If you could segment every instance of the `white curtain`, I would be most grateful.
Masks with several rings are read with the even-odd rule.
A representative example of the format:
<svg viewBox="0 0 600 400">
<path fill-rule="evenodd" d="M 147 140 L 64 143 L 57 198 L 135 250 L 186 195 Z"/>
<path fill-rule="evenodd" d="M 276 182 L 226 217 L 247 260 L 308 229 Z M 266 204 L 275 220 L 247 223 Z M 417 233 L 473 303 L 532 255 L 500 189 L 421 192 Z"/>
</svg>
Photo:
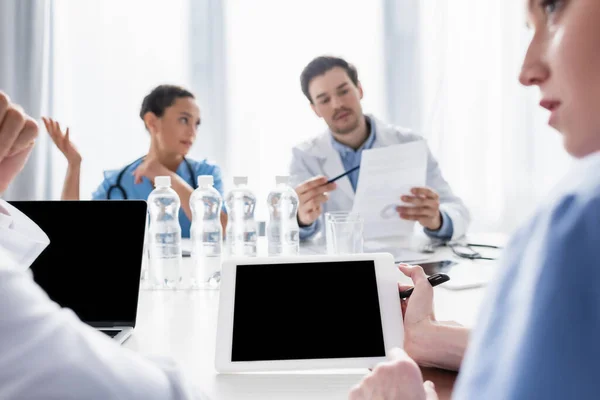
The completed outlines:
<svg viewBox="0 0 600 400">
<path fill-rule="evenodd" d="M 384 50 L 386 97 L 386 102 L 389 118 L 388 122 L 402 127 L 409 128 L 418 133 L 423 133 L 423 111 L 422 107 L 423 91 L 423 78 L 420 54 L 420 41 L 419 0 L 383 0 L 383 6 Z"/>
<path fill-rule="evenodd" d="M 190 0 L 189 32 L 191 88 L 196 96 L 200 106 L 202 123 L 199 133 L 198 144 L 193 147 L 190 156 L 200 159 L 206 158 L 220 166 L 224 166 L 228 154 L 227 149 L 226 133 L 228 128 L 227 105 L 226 48 L 224 17 L 224 2 L 220 0 Z M 225 182 L 225 191 L 232 186 Z"/>
<path fill-rule="evenodd" d="M 472 211 L 474 219 L 472 231 L 511 231 L 523 221 L 564 172 L 570 160 L 563 151 L 560 136 L 545 125 L 546 114 L 538 107 L 539 97 L 537 90 L 523 88 L 517 80 L 522 60 L 529 38 L 525 25 L 523 1 L 437 0 L 420 0 L 418 4 L 420 56 L 421 108 L 423 133 L 441 164 L 444 174 L 458 194 L 463 197 Z"/>
<path fill-rule="evenodd" d="M 1 0 L 0 5 L 0 89 L 5 92 L 41 125 L 40 116 L 48 110 L 50 93 L 48 73 L 51 37 L 50 32 L 50 1 L 42 0 Z M 30 200 L 47 198 L 50 193 L 49 179 L 51 175 L 50 162 L 50 143 L 42 132 L 25 168 L 4 194 L 6 200 Z"/>
<path fill-rule="evenodd" d="M 300 88 L 300 75 L 305 65 L 315 57 L 326 54 L 343 57 L 356 65 L 365 93 L 363 109 L 387 119 L 384 70 L 382 9 L 380 0 L 314 0 L 292 1 L 270 0 L 225 0 L 225 11 L 228 103 L 227 112 L 228 117 L 227 158 L 224 166 L 226 183 L 229 187 L 233 175 L 248 175 L 250 186 L 258 196 L 256 215 L 263 220 L 268 218 L 266 197 L 275 184 L 275 176 L 288 174 L 292 147 L 302 141 L 317 135 L 326 129 L 325 124 L 315 116 Z"/>
<path fill-rule="evenodd" d="M 83 0 L 79 1 L 56 1 L 53 15 L 55 40 L 53 81 L 54 85 L 53 116 L 70 129 L 72 138 L 82 155 L 81 199 L 90 198 L 92 193 L 103 180 L 103 170 L 120 168 L 147 152 L 149 144 L 149 138 L 139 114 L 143 98 L 158 84 L 169 83 L 191 87 L 190 12 L 189 0 Z M 59 198 L 67 161 L 54 149 L 53 197 Z M 197 144 L 193 151 L 199 151 Z"/>
</svg>

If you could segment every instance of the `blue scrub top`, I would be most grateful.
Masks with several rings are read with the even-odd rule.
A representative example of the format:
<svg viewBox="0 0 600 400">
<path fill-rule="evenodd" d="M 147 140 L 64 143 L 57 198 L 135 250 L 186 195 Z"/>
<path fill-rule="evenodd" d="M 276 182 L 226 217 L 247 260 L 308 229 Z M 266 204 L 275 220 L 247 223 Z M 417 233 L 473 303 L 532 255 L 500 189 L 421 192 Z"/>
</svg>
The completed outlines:
<svg viewBox="0 0 600 400">
<path fill-rule="evenodd" d="M 214 179 L 214 186 L 223 197 L 223 187 L 220 168 L 216 165 L 210 163 L 205 160 L 201 161 L 197 161 L 186 158 L 194 172 L 192 177 L 184 160 L 177 168 L 176 174 L 182 178 L 193 187 L 198 175 L 212 175 Z M 134 184 L 134 178 L 133 173 L 143 160 L 141 159 L 124 168 L 127 168 L 122 177 L 120 184 L 127 194 L 128 199 L 147 200 L 149 195 L 154 188 L 151 181 L 144 177 L 141 184 Z M 111 186 L 116 184 L 118 176 L 123 169 L 104 171 L 104 180 L 92 195 L 93 200 L 104 200 L 108 199 L 107 194 Z M 179 216 L 179 220 L 182 231 L 182 237 L 186 238 L 190 238 L 190 227 L 191 223 L 184 211 L 180 209 Z M 115 200 L 121 200 L 125 198 L 120 190 L 113 188 L 110 194 L 110 199 Z"/>
<path fill-rule="evenodd" d="M 469 338 L 469 344 L 453 394 L 454 399 L 518 400 L 525 399 L 598 399 L 600 395 L 598 364 L 600 357 L 600 291 L 597 286 L 600 279 L 599 243 L 600 238 L 600 153 L 575 162 L 577 166 L 556 187 L 557 193 L 546 197 L 545 203 L 513 237 L 499 262 L 494 284 L 487 289 L 487 297 L 479 314 L 480 318 Z"/>
</svg>

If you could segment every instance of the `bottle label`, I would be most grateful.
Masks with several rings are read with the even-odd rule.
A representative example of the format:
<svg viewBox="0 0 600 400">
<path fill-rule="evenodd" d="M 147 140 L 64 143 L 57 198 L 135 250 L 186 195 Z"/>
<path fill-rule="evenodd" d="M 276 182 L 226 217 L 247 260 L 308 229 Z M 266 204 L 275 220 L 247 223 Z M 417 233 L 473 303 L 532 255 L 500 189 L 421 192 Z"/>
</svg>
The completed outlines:
<svg viewBox="0 0 600 400">
<path fill-rule="evenodd" d="M 154 237 L 154 242 L 155 244 L 164 245 L 178 245 L 180 242 L 180 233 L 157 233 L 153 235 Z"/>
</svg>

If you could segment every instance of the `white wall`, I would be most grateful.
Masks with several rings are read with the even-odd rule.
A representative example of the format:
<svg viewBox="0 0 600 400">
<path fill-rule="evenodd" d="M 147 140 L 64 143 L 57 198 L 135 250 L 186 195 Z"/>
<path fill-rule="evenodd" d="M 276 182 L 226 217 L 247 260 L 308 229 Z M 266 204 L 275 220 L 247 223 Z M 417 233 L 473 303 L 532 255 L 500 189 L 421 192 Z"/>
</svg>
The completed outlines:
<svg viewBox="0 0 600 400">
<path fill-rule="evenodd" d="M 386 119 L 385 110 L 381 2 L 370 0 L 314 0 L 292 1 L 270 0 L 226 0 L 226 34 L 228 71 L 229 127 L 228 138 L 229 148 L 225 174 L 229 188 L 233 175 L 249 175 L 249 184 L 259 196 L 258 216 L 266 217 L 266 197 L 274 182 L 275 175 L 287 173 L 293 145 L 318 134 L 326 129 L 325 124 L 315 116 L 300 88 L 300 74 L 305 65 L 317 56 L 325 54 L 340 56 L 355 64 L 365 91 L 363 109 Z"/>
<path fill-rule="evenodd" d="M 83 155 L 81 197 L 87 199 L 103 179 L 102 173 L 105 169 L 120 168 L 147 152 L 150 140 L 138 115 L 143 97 L 159 84 L 170 83 L 189 86 L 188 0 L 85 0 L 81 1 L 55 1 L 54 117 L 71 128 L 72 139 Z M 55 151 L 55 172 L 54 198 L 59 198 L 66 164 L 61 154 Z"/>
<path fill-rule="evenodd" d="M 560 135 L 547 126 L 548 113 L 540 108 L 538 89 L 522 87 L 518 80 L 522 62 L 530 37 L 525 25 L 524 7 L 517 1 L 498 2 L 465 0 L 446 2 L 436 0 L 421 0 L 421 51 L 423 70 L 423 126 L 433 152 L 440 163 L 443 173 L 457 194 L 464 199 L 472 212 L 474 221 L 471 231 L 499 231 L 510 232 L 525 220 L 568 168 L 570 159 L 562 148 Z"/>
</svg>

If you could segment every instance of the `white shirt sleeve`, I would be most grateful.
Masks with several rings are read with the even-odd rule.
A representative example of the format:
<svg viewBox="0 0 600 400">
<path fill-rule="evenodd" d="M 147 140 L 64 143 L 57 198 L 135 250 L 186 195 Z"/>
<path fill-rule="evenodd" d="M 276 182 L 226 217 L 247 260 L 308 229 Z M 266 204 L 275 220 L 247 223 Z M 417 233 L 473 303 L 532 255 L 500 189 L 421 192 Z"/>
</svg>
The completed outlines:
<svg viewBox="0 0 600 400">
<path fill-rule="evenodd" d="M 2 218 L 0 227 L 0 398 L 22 399 L 203 399 L 204 395 L 187 384 L 174 364 L 167 361 L 151 361 L 128 349 L 120 347 L 116 342 L 81 322 L 71 310 L 59 308 L 24 271 L 48 243 L 48 239 L 35 224 L 13 208 L 0 200 Z M 15 268 L 15 261 L 23 261 Z M 11 217 L 7 224 L 5 217 Z"/>
<path fill-rule="evenodd" d="M 48 236 L 32 221 L 14 207 L 3 200 L 0 200 L 0 255 L 3 265 L 23 270 L 27 269 L 50 243 Z"/>
</svg>

